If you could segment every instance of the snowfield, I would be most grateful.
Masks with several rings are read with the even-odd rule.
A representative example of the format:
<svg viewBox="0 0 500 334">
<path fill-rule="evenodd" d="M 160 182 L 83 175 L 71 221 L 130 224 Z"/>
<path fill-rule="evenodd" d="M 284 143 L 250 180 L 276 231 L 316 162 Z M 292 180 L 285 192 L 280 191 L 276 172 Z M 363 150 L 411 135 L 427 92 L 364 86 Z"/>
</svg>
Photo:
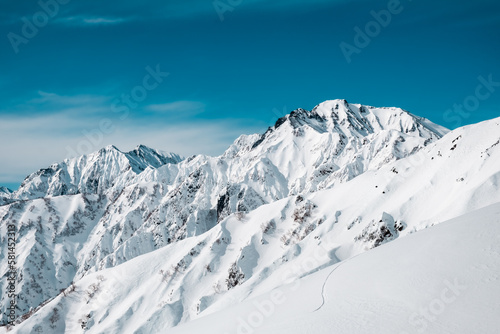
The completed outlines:
<svg viewBox="0 0 500 334">
<path fill-rule="evenodd" d="M 270 292 L 168 331 L 173 334 L 212 333 L 255 333 L 264 334 L 285 333 L 289 334 L 372 333 L 402 334 L 407 333 L 475 333 L 494 334 L 499 332 L 500 290 L 500 202 L 393 242 L 317 272 L 295 282 L 278 288 Z"/>
<path fill-rule="evenodd" d="M 500 313 L 498 301 L 499 230 L 500 176 L 500 118 L 450 131 L 398 108 L 375 108 L 335 100 L 322 103 L 311 111 L 299 109 L 280 119 L 262 135 L 242 136 L 220 157 L 195 156 L 187 159 L 141 146 L 126 154 L 114 147 L 58 164 L 30 175 L 15 192 L 3 191 L 0 206 L 1 251 L 0 256 L 0 290 L 7 291 L 6 224 L 16 224 L 18 237 L 16 248 L 19 275 L 17 285 L 18 324 L 10 329 L 13 333 L 334 333 L 494 333 L 498 327 L 494 315 Z M 8 300 L 3 292 L 0 307 L 6 311 Z"/>
</svg>

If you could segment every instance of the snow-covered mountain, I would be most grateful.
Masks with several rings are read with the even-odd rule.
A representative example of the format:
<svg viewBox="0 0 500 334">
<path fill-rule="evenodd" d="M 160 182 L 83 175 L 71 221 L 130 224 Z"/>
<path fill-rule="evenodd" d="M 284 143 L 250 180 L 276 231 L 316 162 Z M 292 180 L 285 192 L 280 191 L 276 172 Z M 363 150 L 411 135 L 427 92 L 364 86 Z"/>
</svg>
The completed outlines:
<svg viewBox="0 0 500 334">
<path fill-rule="evenodd" d="M 321 103 L 311 111 L 299 109 L 280 119 L 262 135 L 241 136 L 220 157 L 196 156 L 184 160 L 142 147 L 126 154 L 111 146 L 91 155 L 51 166 L 49 175 L 33 173 L 13 195 L 15 202 L 0 207 L 0 228 L 4 236 L 7 222 L 16 224 L 18 229 L 19 313 L 30 319 L 14 329 L 35 328 L 70 332 L 153 333 L 222 309 L 232 304 L 269 291 L 285 281 L 291 281 L 390 241 L 468 212 L 500 201 L 498 178 L 500 174 L 499 119 L 451 131 L 397 108 L 377 108 L 347 103 L 344 99 Z M 6 255 L 0 256 L 0 271 L 7 272 Z M 3 274 L 0 289 L 6 291 L 6 278 Z M 0 302 L 4 311 L 7 302 L 4 296 Z"/>
<path fill-rule="evenodd" d="M 141 145 L 129 152 L 122 152 L 114 146 L 110 145 L 94 153 L 76 158 L 69 159 L 40 170 L 26 177 L 19 189 L 11 194 L 11 198 L 24 200 L 65 195 L 102 193 L 112 186 L 123 187 L 138 174 L 148 168 L 157 168 L 168 163 L 173 164 L 180 162 L 183 158 L 176 154 L 163 152 Z"/>
</svg>

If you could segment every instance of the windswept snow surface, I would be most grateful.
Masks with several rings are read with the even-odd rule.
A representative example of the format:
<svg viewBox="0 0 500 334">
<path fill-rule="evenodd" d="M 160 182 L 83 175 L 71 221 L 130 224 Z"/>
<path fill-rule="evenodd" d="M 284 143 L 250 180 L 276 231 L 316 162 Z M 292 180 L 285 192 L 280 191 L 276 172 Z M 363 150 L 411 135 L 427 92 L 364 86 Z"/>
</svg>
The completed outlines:
<svg viewBox="0 0 500 334">
<path fill-rule="evenodd" d="M 497 203 L 372 250 L 262 295 L 169 331 L 173 334 L 212 333 L 304 334 L 407 333 L 436 333 L 465 334 L 469 333 L 496 334 L 500 328 L 500 207 Z M 325 304 L 318 309 L 324 297 Z"/>
</svg>

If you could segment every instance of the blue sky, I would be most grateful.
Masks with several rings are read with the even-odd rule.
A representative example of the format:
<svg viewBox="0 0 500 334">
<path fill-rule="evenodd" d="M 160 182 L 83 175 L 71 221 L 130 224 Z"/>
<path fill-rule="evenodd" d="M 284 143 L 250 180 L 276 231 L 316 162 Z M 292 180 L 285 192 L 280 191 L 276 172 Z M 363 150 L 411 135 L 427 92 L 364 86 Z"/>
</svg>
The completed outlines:
<svg viewBox="0 0 500 334">
<path fill-rule="evenodd" d="M 494 0 L 458 1 L 398 0 L 383 1 L 341 0 L 219 0 L 165 1 L 113 0 L 103 1 L 85 0 L 3 0 L 0 5 L 0 184 L 16 188 L 27 174 L 65 158 L 113 144 L 126 151 L 142 144 L 187 156 L 199 153 L 218 155 L 240 134 L 262 132 L 279 117 L 299 107 L 310 109 L 324 100 L 344 98 L 350 102 L 379 106 L 398 106 L 450 128 L 500 116 L 498 107 L 500 100 L 500 4 Z M 382 24 L 377 22 L 373 13 L 379 13 Z M 367 35 L 364 40 L 357 35 L 359 31 Z"/>
</svg>

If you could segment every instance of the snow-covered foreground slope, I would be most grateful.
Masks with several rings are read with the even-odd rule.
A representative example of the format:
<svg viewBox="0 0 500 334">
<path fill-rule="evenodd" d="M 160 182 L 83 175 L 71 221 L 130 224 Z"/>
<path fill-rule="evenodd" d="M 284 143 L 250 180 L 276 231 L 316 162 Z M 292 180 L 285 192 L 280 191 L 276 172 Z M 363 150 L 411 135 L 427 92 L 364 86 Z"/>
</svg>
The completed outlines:
<svg viewBox="0 0 500 334">
<path fill-rule="evenodd" d="M 406 333 L 468 333 L 497 334 L 500 329 L 500 218 L 500 202 L 393 242 L 322 270 L 288 285 L 282 286 L 270 292 L 169 331 L 174 334 L 211 333 L 305 334 Z"/>
<path fill-rule="evenodd" d="M 483 207 L 500 202 L 500 118 L 489 121 L 455 130 L 416 154 L 376 169 L 369 170 L 353 179 L 326 190 L 290 196 L 259 207 L 251 211 L 230 214 L 206 232 L 188 237 L 106 269 L 84 275 L 76 279 L 74 289 L 67 289 L 45 305 L 15 329 L 22 333 L 34 327 L 45 331 L 101 333 L 155 333 L 221 310 L 253 297 L 268 293 L 282 285 L 353 257 L 376 246 Z M 99 237 L 106 234 L 100 223 L 90 229 L 82 228 L 81 232 L 64 236 L 64 245 L 72 244 L 74 248 L 65 253 L 63 246 L 47 251 L 57 264 L 63 256 L 74 256 L 78 263 L 94 251 L 83 234 Z M 101 209 L 98 196 L 84 199 L 68 196 L 54 199 L 49 203 L 55 212 L 66 212 L 69 201 L 73 199 L 75 207 L 87 206 L 86 212 L 96 212 Z M 147 240 L 138 236 L 125 247 L 116 247 L 113 256 L 124 257 L 135 248 L 143 247 Z M 3 217 L 13 214 L 8 207 L 3 207 Z M 372 274 L 363 272 L 363 281 L 369 282 Z M 50 238 L 52 234 L 45 230 L 40 235 Z M 32 296 L 27 287 L 23 292 L 23 296 Z M 496 232 L 478 229 L 486 235 Z M 52 273 L 41 271 L 43 278 Z M 84 218 L 92 222 L 93 214 Z M 35 260 L 37 251 L 29 254 Z M 116 246 L 108 239 L 108 247 Z M 374 276 L 379 272 L 372 265 Z M 345 293 L 353 287 L 348 284 Z M 28 266 L 30 271 L 39 268 Z M 32 274 L 26 270 L 25 277 Z M 151 184 L 147 192 L 153 191 Z"/>
</svg>

